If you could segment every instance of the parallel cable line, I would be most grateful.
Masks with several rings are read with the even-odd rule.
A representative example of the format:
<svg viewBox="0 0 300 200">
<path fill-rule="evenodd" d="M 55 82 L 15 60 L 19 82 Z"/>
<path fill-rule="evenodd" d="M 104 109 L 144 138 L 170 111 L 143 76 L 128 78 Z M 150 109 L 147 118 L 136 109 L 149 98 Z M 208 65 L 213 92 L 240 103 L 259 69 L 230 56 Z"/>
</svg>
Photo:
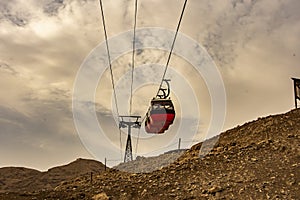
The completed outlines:
<svg viewBox="0 0 300 200">
<path fill-rule="evenodd" d="M 136 32 L 137 18 L 138 4 L 137 0 L 135 0 L 135 6 L 134 19 L 133 36 L 133 41 L 132 45 L 133 49 L 132 56 L 132 62 L 131 79 L 130 96 L 130 106 L 129 113 L 131 116 L 132 112 L 132 101 L 133 85 L 133 80 L 135 64 L 135 54 L 136 38 Z"/>
<path fill-rule="evenodd" d="M 160 85 L 157 92 L 156 96 L 158 95 L 161 87 L 163 83 L 163 81 L 165 78 L 166 72 L 169 65 L 170 60 L 172 55 L 175 44 L 181 23 L 185 9 L 186 8 L 187 0 L 185 0 L 181 13 L 178 24 L 176 30 L 172 44 L 171 49 L 169 53 L 165 68 L 162 78 Z"/>
<path fill-rule="evenodd" d="M 111 58 L 109 48 L 107 33 L 105 22 L 104 9 L 102 2 L 102 0 L 99 0 L 99 2 L 101 10 L 102 21 L 104 33 L 105 40 L 107 53 L 109 64 L 110 71 L 111 81 L 112 84 L 114 97 L 116 109 L 118 118 L 118 122 L 120 123 L 119 116 L 119 111 L 117 98 L 116 93 L 114 81 L 112 66 L 111 62 Z M 122 142 L 121 133 L 121 129 L 119 128 L 120 146 L 120 150 L 121 158 L 122 160 Z"/>
<path fill-rule="evenodd" d="M 100 4 L 102 18 L 104 33 L 105 40 L 107 52 L 109 64 L 111 79 L 111 81 L 113 89 L 114 96 L 116 108 L 117 114 L 119 118 L 119 112 L 117 99 L 116 94 L 114 80 L 112 68 L 110 53 L 109 48 L 107 33 L 106 28 L 105 22 L 104 11 L 102 3 L 102 0 L 99 0 Z"/>
<path fill-rule="evenodd" d="M 132 62 L 131 79 L 130 96 L 130 107 L 129 112 L 131 116 L 132 113 L 132 109 L 133 91 L 133 81 L 135 65 L 135 55 L 136 37 L 136 30 L 137 22 L 138 4 L 138 0 L 135 0 L 134 8 L 134 17 L 133 34 L 133 41 L 132 45 L 133 49 L 132 56 Z M 139 138 L 141 129 L 139 127 L 138 134 L 136 142 L 135 153 L 135 157 L 136 157 L 138 149 Z M 142 122 L 141 123 L 142 125 Z"/>
</svg>

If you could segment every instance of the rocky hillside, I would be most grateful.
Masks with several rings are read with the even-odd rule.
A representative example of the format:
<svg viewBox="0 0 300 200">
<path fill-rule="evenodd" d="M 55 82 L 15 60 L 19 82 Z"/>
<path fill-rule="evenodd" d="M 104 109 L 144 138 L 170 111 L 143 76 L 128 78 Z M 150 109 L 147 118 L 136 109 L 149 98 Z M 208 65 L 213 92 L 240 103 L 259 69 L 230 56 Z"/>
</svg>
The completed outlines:
<svg viewBox="0 0 300 200">
<path fill-rule="evenodd" d="M 105 169 L 102 163 L 92 160 L 81 159 L 77 159 L 77 160 L 67 165 L 62 166 L 58 167 L 52 168 L 45 172 L 41 172 L 36 170 L 17 167 L 10 167 L 0 168 L 0 193 L 11 192 L 23 192 L 25 191 L 30 192 L 48 189 L 52 189 L 59 185 L 63 181 L 73 179 L 77 177 L 84 176 L 90 176 L 90 173 L 93 172 L 98 173 Z"/>
<path fill-rule="evenodd" d="M 300 193 L 300 109 L 279 115 L 265 117 L 232 129 L 221 134 L 213 150 L 204 157 L 198 156 L 202 144 L 197 144 L 187 151 L 175 162 L 159 170 L 149 173 L 141 173 L 135 174 L 123 172 L 112 169 L 96 174 L 92 182 L 85 176 L 80 176 L 74 179 L 61 183 L 57 188 L 36 192 L 8 193 L 0 195 L 0 199 L 122 199 L 299 199 Z M 207 142 L 212 142 L 214 138 Z"/>
<path fill-rule="evenodd" d="M 31 182 L 35 177 L 39 177 L 42 173 L 36 170 L 19 167 L 7 167 L 3 168 L 0 168 L 0 192 L 16 191 L 17 190 L 21 188 L 25 188 L 27 184 Z"/>
<path fill-rule="evenodd" d="M 151 171 L 162 169 L 162 168 L 171 164 L 181 156 L 186 150 L 182 149 L 183 150 L 175 150 L 167 152 L 158 156 L 149 157 L 145 157 L 139 156 L 134 160 L 130 162 L 125 163 L 121 163 L 118 165 L 113 168 L 121 171 L 124 171 L 134 173 L 144 173 L 153 172 Z"/>
</svg>

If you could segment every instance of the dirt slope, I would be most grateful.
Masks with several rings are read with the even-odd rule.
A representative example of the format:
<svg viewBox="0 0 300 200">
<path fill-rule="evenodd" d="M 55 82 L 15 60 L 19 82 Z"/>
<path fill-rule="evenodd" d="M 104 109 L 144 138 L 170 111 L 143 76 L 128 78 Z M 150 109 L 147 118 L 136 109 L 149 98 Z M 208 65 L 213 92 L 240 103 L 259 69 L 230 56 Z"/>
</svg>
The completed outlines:
<svg viewBox="0 0 300 200">
<path fill-rule="evenodd" d="M 22 192 L 26 191 L 29 192 L 55 188 L 57 186 L 63 181 L 75 178 L 81 176 L 90 176 L 90 172 L 99 172 L 105 169 L 102 163 L 92 160 L 81 159 L 77 159 L 77 160 L 69 164 L 63 166 L 55 167 L 50 169 L 46 172 L 42 172 L 35 170 L 23 168 L 16 167 L 12 167 L 0 168 L 0 193 L 11 192 Z"/>
<path fill-rule="evenodd" d="M 95 176 L 92 184 L 86 176 L 79 177 L 64 183 L 52 190 L 43 191 L 35 193 L 11 193 L 0 195 L 0 199 L 34 199 L 146 199 L 299 199 L 300 195 L 300 112 L 299 109 L 284 114 L 262 118 L 227 131 L 221 134 L 218 142 L 213 149 L 207 156 L 200 158 L 199 153 L 202 144 L 198 144 L 194 146 L 180 157 L 176 162 L 166 167 L 151 173 L 132 174 L 114 170 L 104 171 Z"/>
<path fill-rule="evenodd" d="M 42 173 L 36 170 L 19 167 L 3 167 L 5 168 L 0 168 L 0 193 L 4 192 L 11 191 L 15 190 L 16 192 L 17 187 L 16 187 L 12 190 L 13 187 L 18 185 L 18 188 L 25 188 L 27 183 L 29 183 L 37 177 L 41 175 Z"/>
<path fill-rule="evenodd" d="M 113 168 L 121 171 L 124 171 L 134 173 L 146 173 L 161 169 L 162 168 L 171 164 L 181 156 L 186 150 L 175 150 L 173 151 L 167 152 L 158 156 L 148 157 L 141 157 L 139 156 L 134 160 L 130 162 L 125 163 L 121 163 L 118 165 Z"/>
</svg>

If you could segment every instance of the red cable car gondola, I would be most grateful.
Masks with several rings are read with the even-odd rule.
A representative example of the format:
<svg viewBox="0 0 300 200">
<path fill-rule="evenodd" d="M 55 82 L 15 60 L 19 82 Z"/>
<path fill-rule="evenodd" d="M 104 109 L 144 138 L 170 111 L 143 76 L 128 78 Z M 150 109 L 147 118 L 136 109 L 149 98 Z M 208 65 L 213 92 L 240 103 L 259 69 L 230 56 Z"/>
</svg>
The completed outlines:
<svg viewBox="0 0 300 200">
<path fill-rule="evenodd" d="M 146 115 L 145 125 L 145 129 L 147 133 L 149 133 L 160 134 L 165 132 L 173 122 L 175 117 L 175 111 L 174 106 L 170 98 L 166 99 L 169 96 L 170 92 L 168 80 L 164 80 L 167 84 L 168 88 L 164 89 L 160 88 L 160 91 L 164 92 L 163 93 L 162 95 L 157 95 L 157 97 L 152 99 L 150 107 Z M 166 92 L 167 89 L 167 94 Z"/>
<path fill-rule="evenodd" d="M 169 99 L 153 99 L 151 102 L 151 106 L 147 114 L 146 120 L 145 123 L 145 129 L 147 133 L 164 133 L 169 127 L 173 122 L 175 117 L 175 112 L 173 104 L 171 100 Z"/>
</svg>

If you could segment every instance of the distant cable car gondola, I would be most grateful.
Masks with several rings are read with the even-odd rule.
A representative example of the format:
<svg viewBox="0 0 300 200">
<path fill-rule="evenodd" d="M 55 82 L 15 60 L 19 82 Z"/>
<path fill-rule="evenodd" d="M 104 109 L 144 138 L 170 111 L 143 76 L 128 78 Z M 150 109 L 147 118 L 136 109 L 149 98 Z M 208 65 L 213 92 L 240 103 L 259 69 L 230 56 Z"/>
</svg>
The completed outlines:
<svg viewBox="0 0 300 200">
<path fill-rule="evenodd" d="M 145 125 L 145 129 L 147 133 L 149 133 L 160 134 L 165 132 L 173 122 L 175 117 L 175 111 L 174 106 L 170 98 L 168 98 L 170 91 L 168 80 L 164 80 L 164 81 L 167 85 L 167 89 L 160 88 L 161 93 L 163 94 L 158 94 L 156 97 L 151 100 L 151 104 L 149 109 L 146 115 Z"/>
</svg>

